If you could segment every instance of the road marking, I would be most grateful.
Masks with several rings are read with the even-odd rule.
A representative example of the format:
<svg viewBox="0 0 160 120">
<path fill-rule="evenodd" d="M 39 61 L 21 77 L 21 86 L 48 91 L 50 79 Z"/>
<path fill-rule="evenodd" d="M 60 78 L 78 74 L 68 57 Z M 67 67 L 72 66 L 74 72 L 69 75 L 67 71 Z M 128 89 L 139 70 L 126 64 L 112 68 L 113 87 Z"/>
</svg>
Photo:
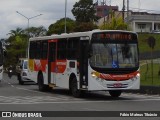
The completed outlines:
<svg viewBox="0 0 160 120">
<path fill-rule="evenodd" d="M 80 99 L 67 97 L 67 96 L 62 98 L 58 97 L 44 96 L 23 96 L 25 97 L 21 96 L 10 96 L 8 97 L 4 96 L 0 96 L 0 104 L 75 104 L 79 103 L 77 104 L 90 103 L 99 103 L 103 102 L 104 103 L 115 102 L 119 102 L 123 101 L 128 102 L 134 101 L 138 102 L 151 101 L 160 101 L 160 97 L 155 97 L 145 98 L 147 99 L 143 98 L 136 97 L 133 99 L 131 98 L 127 100 L 122 99 L 114 100 L 94 100 Z"/>
<path fill-rule="evenodd" d="M 13 85 L 9 82 L 6 82 L 12 87 L 16 87 Z"/>
<path fill-rule="evenodd" d="M 138 96 L 138 98 L 155 98 L 156 97 L 160 98 L 160 95 L 151 95 L 145 94 L 141 94 L 127 93 L 123 93 L 123 96 L 129 97 L 132 96 Z"/>
<path fill-rule="evenodd" d="M 32 102 L 34 101 L 29 102 L 25 102 L 25 103 L 22 102 L 18 103 L 20 102 L 15 102 L 1 103 L 0 104 L 17 104 L 15 105 L 20 104 L 75 104 L 80 103 L 78 104 L 89 103 L 103 103 L 116 102 L 127 101 L 125 102 L 129 101 L 127 102 L 132 101 L 136 101 L 140 102 L 149 101 L 160 101 L 160 99 L 146 99 L 144 100 L 126 100 L 114 101 L 116 100 L 112 101 L 62 101 L 64 102 L 60 101 L 46 102 L 41 101 L 43 102 Z"/>
<path fill-rule="evenodd" d="M 123 101 L 127 102 L 131 102 L 136 101 L 134 102 L 154 101 L 160 101 L 160 96 L 158 95 L 153 95 L 141 94 L 127 93 L 123 93 L 120 98 L 111 100 L 109 99 L 110 100 L 106 99 L 105 101 L 105 97 L 106 95 L 110 96 L 107 94 L 100 93 L 104 95 L 104 99 L 96 99 L 96 95 L 94 100 L 94 97 L 93 100 L 89 99 L 81 98 L 75 98 L 71 96 L 66 95 L 62 95 L 46 93 L 29 89 L 24 88 L 15 86 L 8 82 L 8 83 L 11 87 L 15 87 L 17 89 L 33 92 L 42 94 L 44 96 L 10 96 L 8 97 L 4 96 L 0 96 L 0 104 L 69 104 L 76 103 L 74 104 L 80 103 L 78 104 L 89 103 L 95 103 L 106 102 L 104 103 L 113 102 L 119 102 Z"/>
<path fill-rule="evenodd" d="M 60 95 L 56 96 L 54 96 L 55 94 L 50 94 L 46 92 L 47 93 L 44 92 L 32 90 L 24 88 L 18 87 L 15 88 L 27 91 L 39 93 L 45 95 L 52 95 L 52 97 L 58 97 L 56 98 L 65 100 L 66 98 L 69 99 L 73 99 L 73 98 L 73 96 L 64 96 L 64 97 Z M 75 99 L 81 99 L 79 98 L 74 98 Z M 56 94 L 56 95 L 57 95 L 58 94 Z"/>
</svg>

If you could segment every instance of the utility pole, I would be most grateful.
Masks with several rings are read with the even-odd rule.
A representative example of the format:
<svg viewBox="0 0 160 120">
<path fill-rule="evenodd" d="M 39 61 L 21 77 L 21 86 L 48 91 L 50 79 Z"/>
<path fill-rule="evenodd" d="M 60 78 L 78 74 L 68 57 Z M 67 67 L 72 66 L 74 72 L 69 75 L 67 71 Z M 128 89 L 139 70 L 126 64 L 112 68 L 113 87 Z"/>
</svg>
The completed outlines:
<svg viewBox="0 0 160 120">
<path fill-rule="evenodd" d="M 65 20 L 64 33 L 66 33 L 67 32 L 66 27 L 66 19 L 67 7 L 67 0 L 65 0 Z"/>
<path fill-rule="evenodd" d="M 125 0 L 123 0 L 123 4 L 122 13 L 122 17 L 124 23 L 124 18 L 125 6 Z"/>
<path fill-rule="evenodd" d="M 105 27 L 105 8 L 104 10 L 105 6 L 105 1 L 103 0 L 103 11 L 104 23 L 104 29 Z"/>
<path fill-rule="evenodd" d="M 129 21 L 129 0 L 127 0 L 127 24 Z"/>
</svg>

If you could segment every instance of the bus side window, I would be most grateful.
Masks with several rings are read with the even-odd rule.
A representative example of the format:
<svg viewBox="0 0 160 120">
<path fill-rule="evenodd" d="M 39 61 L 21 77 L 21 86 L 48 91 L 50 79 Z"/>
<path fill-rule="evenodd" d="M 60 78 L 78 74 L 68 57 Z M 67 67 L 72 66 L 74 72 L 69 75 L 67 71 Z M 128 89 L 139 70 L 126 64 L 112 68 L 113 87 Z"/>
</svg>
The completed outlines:
<svg viewBox="0 0 160 120">
<path fill-rule="evenodd" d="M 29 50 L 30 48 L 29 53 L 29 57 L 30 59 L 34 59 L 35 57 L 36 44 L 36 42 L 32 42 L 31 40 L 30 45 L 30 46 Z"/>
<path fill-rule="evenodd" d="M 42 42 L 42 50 L 41 53 L 42 51 L 41 55 L 42 60 L 43 59 L 47 59 L 48 47 L 48 42 L 46 41 L 44 42 Z"/>
<path fill-rule="evenodd" d="M 78 51 L 80 38 L 78 37 L 74 37 L 76 38 L 69 38 L 67 44 L 67 58 L 70 59 L 77 59 L 79 54 Z"/>
<path fill-rule="evenodd" d="M 65 39 L 62 39 L 58 40 L 57 54 L 57 59 L 61 60 L 66 59 L 66 52 L 67 44 L 67 40 Z"/>
<path fill-rule="evenodd" d="M 41 48 L 41 42 L 39 40 L 37 43 L 36 54 L 36 58 L 39 59 L 41 58 L 41 50 L 42 46 Z"/>
</svg>

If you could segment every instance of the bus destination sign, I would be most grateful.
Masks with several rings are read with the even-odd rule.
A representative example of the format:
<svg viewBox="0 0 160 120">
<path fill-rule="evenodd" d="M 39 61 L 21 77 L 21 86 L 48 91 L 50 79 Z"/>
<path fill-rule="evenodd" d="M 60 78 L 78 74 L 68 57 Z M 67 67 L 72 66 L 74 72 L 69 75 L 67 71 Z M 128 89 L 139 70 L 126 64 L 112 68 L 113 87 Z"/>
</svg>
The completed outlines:
<svg viewBox="0 0 160 120">
<path fill-rule="evenodd" d="M 93 34 L 93 39 L 100 40 L 98 39 L 102 40 L 100 39 L 113 40 L 136 40 L 137 36 L 135 34 L 129 33 L 114 32 L 105 32 L 101 33 L 97 33 Z"/>
</svg>

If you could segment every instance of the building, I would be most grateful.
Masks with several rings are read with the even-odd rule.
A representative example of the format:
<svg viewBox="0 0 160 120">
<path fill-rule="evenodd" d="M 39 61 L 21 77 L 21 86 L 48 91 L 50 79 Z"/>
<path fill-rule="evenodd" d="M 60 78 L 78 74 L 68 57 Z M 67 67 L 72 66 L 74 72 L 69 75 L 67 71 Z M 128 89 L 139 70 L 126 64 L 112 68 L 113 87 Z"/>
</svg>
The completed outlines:
<svg viewBox="0 0 160 120">
<path fill-rule="evenodd" d="M 124 15 L 124 21 L 128 23 L 131 30 L 135 32 L 145 32 L 149 33 L 153 31 L 160 31 L 160 14 L 156 14 L 144 12 L 137 12 L 129 11 L 128 14 L 125 10 Z M 100 26 L 104 24 L 104 21 L 110 23 L 112 19 L 113 15 L 111 17 L 110 13 L 109 15 L 104 17 L 100 19 L 99 20 L 97 23 L 98 26 Z M 122 17 L 123 14 L 122 11 L 114 11 L 114 17 L 117 18 Z"/>
<path fill-rule="evenodd" d="M 112 11 L 112 14 L 110 14 L 104 17 L 99 19 L 96 23 L 99 27 L 100 26 L 107 22 L 107 23 L 111 23 L 113 17 L 118 18 L 122 18 L 123 14 L 122 11 Z M 124 12 L 124 18 L 127 18 L 127 12 Z"/>
<path fill-rule="evenodd" d="M 131 12 L 131 13 L 128 18 L 128 21 L 131 27 L 134 32 L 152 32 L 154 30 L 160 30 L 160 14 L 156 14 L 144 12 Z"/>
<path fill-rule="evenodd" d="M 109 12 L 112 11 L 118 11 L 118 6 L 114 6 L 102 5 L 96 5 L 95 7 L 96 11 L 96 15 L 101 18 L 105 17 L 105 16 L 109 15 Z"/>
</svg>

